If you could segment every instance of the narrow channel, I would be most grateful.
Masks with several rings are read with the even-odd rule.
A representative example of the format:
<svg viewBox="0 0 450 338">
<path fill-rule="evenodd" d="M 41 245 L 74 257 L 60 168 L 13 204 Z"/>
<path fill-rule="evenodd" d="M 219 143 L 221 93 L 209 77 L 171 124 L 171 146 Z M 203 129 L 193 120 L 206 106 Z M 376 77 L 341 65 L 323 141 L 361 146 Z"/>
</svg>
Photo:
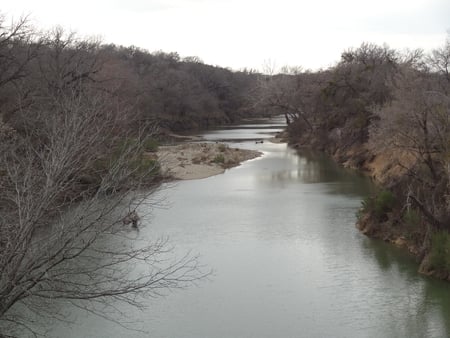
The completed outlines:
<svg viewBox="0 0 450 338">
<path fill-rule="evenodd" d="M 68 326 L 58 324 L 49 330 L 53 337 L 155 337 L 159 338 L 280 337 L 450 337 L 450 284 L 418 275 L 415 260 L 404 252 L 382 242 L 369 239 L 358 232 L 354 225 L 361 199 L 373 189 L 371 182 L 359 174 L 340 168 L 325 155 L 292 149 L 285 145 L 267 141 L 284 126 L 280 120 L 266 120 L 206 132 L 201 135 L 207 140 L 226 142 L 233 146 L 260 150 L 264 155 L 227 171 L 223 174 L 199 180 L 181 181 L 162 191 L 169 207 L 152 209 L 151 222 L 141 229 L 139 236 L 151 238 L 168 236 L 178 252 L 199 252 L 201 262 L 215 271 L 210 278 L 189 289 L 172 291 L 163 297 L 149 300 L 145 311 L 130 310 L 136 331 L 131 331 L 116 324 L 88 314 L 76 313 L 76 323 Z"/>
</svg>

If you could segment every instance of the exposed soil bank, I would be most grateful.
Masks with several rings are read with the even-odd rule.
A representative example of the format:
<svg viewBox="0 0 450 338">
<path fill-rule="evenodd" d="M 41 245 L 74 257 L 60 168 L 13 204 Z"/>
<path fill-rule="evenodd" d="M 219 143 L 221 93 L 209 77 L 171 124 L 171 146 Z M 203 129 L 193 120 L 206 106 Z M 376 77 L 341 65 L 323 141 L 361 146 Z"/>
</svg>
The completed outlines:
<svg viewBox="0 0 450 338">
<path fill-rule="evenodd" d="M 413 163 L 414 159 L 397 150 L 387 151 L 377 153 L 364 143 L 356 143 L 349 146 L 343 146 L 338 143 L 332 144 L 325 144 L 313 135 L 305 137 L 290 138 L 290 145 L 297 148 L 306 147 L 311 148 L 328 153 L 338 163 L 345 167 L 360 170 L 370 177 L 380 189 L 388 189 L 398 196 L 404 196 L 406 187 L 408 183 L 408 176 L 405 164 Z M 371 212 L 365 212 L 361 209 L 356 226 L 362 233 L 369 237 L 382 240 L 407 250 L 416 257 L 419 264 L 419 273 L 445 280 L 450 281 L 450 272 L 433 269 L 430 263 L 430 254 L 428 245 L 429 237 L 429 226 L 423 222 L 413 227 L 405 222 L 404 218 L 406 209 L 404 203 L 398 203 L 381 216 Z"/>
</svg>

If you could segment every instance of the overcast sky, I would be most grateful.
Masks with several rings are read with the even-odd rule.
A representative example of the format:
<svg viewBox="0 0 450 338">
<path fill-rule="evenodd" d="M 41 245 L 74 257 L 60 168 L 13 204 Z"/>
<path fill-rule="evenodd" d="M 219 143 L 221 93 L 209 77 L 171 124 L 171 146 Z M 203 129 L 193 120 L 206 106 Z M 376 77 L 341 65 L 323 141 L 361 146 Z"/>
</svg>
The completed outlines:
<svg viewBox="0 0 450 338">
<path fill-rule="evenodd" d="M 105 42 L 127 45 L 134 45 L 153 51 L 177 52 L 182 56 L 198 56 L 206 63 L 236 69 L 247 67 L 261 69 L 264 64 L 269 62 L 279 67 L 286 65 L 297 65 L 312 69 L 325 68 L 337 62 L 342 51 L 350 47 L 357 47 L 363 42 L 385 43 L 394 48 L 421 48 L 428 50 L 442 45 L 450 26 L 450 0 L 286 0 L 79 0 L 75 1 L 51 0 L 0 0 L 2 13 L 8 16 L 18 17 L 23 14 L 30 14 L 34 24 L 40 28 L 49 28 L 58 24 L 68 29 L 77 31 L 80 35 L 99 36 Z"/>
</svg>

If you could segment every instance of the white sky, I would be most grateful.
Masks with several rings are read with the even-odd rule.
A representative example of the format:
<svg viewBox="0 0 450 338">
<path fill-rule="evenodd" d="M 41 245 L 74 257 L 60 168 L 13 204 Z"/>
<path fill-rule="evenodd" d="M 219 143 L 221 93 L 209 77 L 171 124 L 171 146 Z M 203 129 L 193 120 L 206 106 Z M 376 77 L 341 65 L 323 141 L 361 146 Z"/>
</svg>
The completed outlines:
<svg viewBox="0 0 450 338">
<path fill-rule="evenodd" d="M 238 69 L 246 67 L 261 69 L 264 64 L 269 62 L 279 67 L 286 65 L 297 65 L 312 69 L 325 68 L 337 62 L 342 51 L 350 47 L 357 47 L 363 42 L 385 43 L 394 48 L 421 48 L 428 50 L 443 45 L 447 32 L 450 28 L 450 0 L 273 0 L 80 0 L 76 1 L 32 0 L 0 0 L 1 12 L 9 17 L 18 17 L 23 14 L 31 14 L 32 21 L 39 28 L 50 28 L 58 24 L 83 36 L 99 36 L 105 42 L 127 45 L 134 45 L 153 51 L 177 52 L 182 56 L 199 56 L 205 63 Z"/>
</svg>

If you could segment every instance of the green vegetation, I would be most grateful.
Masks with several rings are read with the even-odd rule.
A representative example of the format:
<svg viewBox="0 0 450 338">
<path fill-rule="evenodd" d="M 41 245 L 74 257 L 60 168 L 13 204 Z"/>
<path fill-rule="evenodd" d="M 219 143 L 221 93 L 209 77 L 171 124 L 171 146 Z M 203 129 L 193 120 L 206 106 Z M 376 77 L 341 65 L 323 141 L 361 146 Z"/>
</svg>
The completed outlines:
<svg viewBox="0 0 450 338">
<path fill-rule="evenodd" d="M 149 182 L 160 174 L 160 166 L 157 160 L 153 158 L 145 152 L 153 152 L 157 151 L 158 142 L 153 139 L 147 139 L 143 141 L 140 141 L 136 138 L 131 138 L 127 137 L 118 141 L 118 143 L 113 149 L 110 154 L 107 153 L 98 158 L 93 162 L 92 167 L 94 175 L 90 179 L 97 184 L 99 184 L 103 176 L 110 170 L 114 170 L 119 164 L 124 163 L 122 170 L 126 170 L 130 173 L 129 180 L 137 179 L 135 180 L 144 179 Z"/>
<path fill-rule="evenodd" d="M 156 139 L 152 138 L 148 138 L 150 139 L 145 140 L 143 144 L 143 149 L 148 152 L 156 152 L 158 151 L 159 143 Z"/>
<path fill-rule="evenodd" d="M 438 231 L 432 235 L 431 243 L 430 260 L 430 266 L 435 269 L 441 271 L 445 271 L 450 272 L 450 234 L 445 231 Z"/>
<path fill-rule="evenodd" d="M 417 228 L 420 226 L 420 222 L 421 218 L 420 213 L 416 210 L 411 208 L 411 209 L 406 210 L 406 211 L 403 216 L 403 221 L 409 226 L 413 228 Z"/>
<path fill-rule="evenodd" d="M 381 219 L 386 213 L 392 210 L 395 205 L 395 198 L 391 191 L 385 190 L 380 192 L 374 197 L 367 197 L 361 202 L 362 206 L 362 212 L 366 213 L 371 212 L 378 218 L 376 219 Z"/>
<path fill-rule="evenodd" d="M 156 176 L 160 173 L 160 166 L 157 160 L 150 158 L 144 154 L 141 155 L 132 161 L 131 161 L 129 165 L 129 169 L 133 172 L 133 177 L 138 178 L 150 178 Z"/>
<path fill-rule="evenodd" d="M 213 162 L 217 164 L 223 164 L 225 163 L 225 159 L 224 155 L 220 154 L 219 154 L 214 157 Z"/>
</svg>

